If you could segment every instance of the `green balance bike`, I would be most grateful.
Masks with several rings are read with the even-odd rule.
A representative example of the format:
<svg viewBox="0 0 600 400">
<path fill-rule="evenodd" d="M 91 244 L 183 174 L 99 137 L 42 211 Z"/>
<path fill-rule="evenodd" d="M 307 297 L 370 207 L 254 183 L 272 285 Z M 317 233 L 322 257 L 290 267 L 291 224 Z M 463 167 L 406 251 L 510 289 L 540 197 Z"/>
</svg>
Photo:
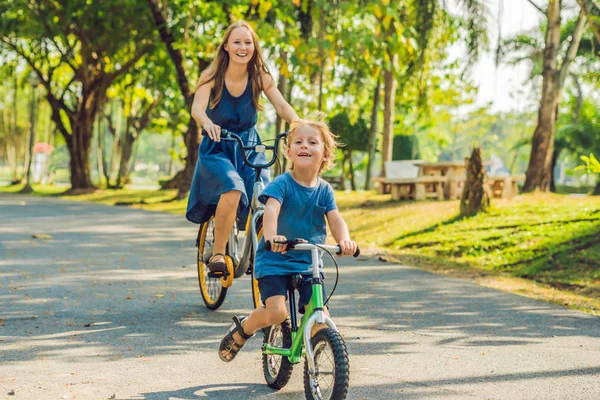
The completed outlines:
<svg viewBox="0 0 600 400">
<path fill-rule="evenodd" d="M 322 287 L 323 283 L 319 266 L 322 252 L 327 252 L 331 257 L 338 271 L 338 266 L 331 251 L 341 255 L 339 246 L 311 244 L 302 239 L 292 239 L 280 243 L 287 244 L 287 250 L 310 251 L 312 256 L 312 295 L 298 327 L 295 294 L 301 280 L 301 275 L 296 275 L 291 278 L 288 288 L 289 316 L 282 324 L 264 328 L 265 335 L 262 349 L 264 374 L 267 384 L 274 389 L 281 389 L 287 384 L 291 376 L 293 366 L 301 361 L 302 356 L 305 356 L 304 375 L 304 386 L 306 398 L 319 400 L 338 399 L 345 399 L 348 393 L 349 381 L 349 360 L 345 342 L 332 320 L 323 311 L 337 285 L 337 276 L 331 295 L 324 301 Z M 328 327 L 320 330 L 311 339 L 311 330 L 315 324 L 324 324 Z M 270 251 L 271 242 L 265 242 L 265 248 Z M 361 252 L 358 248 L 353 257 L 357 257 Z"/>
</svg>

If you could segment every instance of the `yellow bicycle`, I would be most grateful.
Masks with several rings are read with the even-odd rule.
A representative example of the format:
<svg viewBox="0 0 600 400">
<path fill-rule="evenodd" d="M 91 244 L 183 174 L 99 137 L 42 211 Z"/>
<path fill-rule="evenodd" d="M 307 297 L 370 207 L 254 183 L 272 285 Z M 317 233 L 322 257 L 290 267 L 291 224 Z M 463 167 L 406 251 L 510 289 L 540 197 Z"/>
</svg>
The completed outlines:
<svg viewBox="0 0 600 400">
<path fill-rule="evenodd" d="M 261 176 L 261 171 L 273 165 L 277 159 L 280 140 L 287 136 L 287 132 L 281 133 L 276 137 L 272 146 L 262 144 L 254 145 L 245 145 L 242 139 L 234 133 L 221 129 L 221 140 L 236 141 L 240 147 L 244 162 L 255 170 L 255 176 L 253 196 L 250 206 L 250 210 L 244 232 L 235 223 L 227 243 L 225 261 L 229 274 L 225 277 L 209 277 L 208 262 L 213 253 L 215 220 L 213 214 L 208 221 L 200 225 L 196 242 L 197 250 L 197 264 L 199 285 L 202 298 L 207 307 L 212 310 L 216 310 L 223 304 L 228 290 L 232 285 L 234 280 L 246 274 L 251 276 L 251 288 L 254 308 L 259 307 L 261 303 L 257 280 L 254 275 L 254 261 L 257 246 L 263 234 L 262 229 L 262 218 L 265 206 L 258 201 L 258 195 L 264 190 L 265 186 Z M 253 151 L 263 153 L 267 151 L 273 151 L 271 160 L 263 164 L 254 164 L 247 158 L 246 151 Z"/>
</svg>

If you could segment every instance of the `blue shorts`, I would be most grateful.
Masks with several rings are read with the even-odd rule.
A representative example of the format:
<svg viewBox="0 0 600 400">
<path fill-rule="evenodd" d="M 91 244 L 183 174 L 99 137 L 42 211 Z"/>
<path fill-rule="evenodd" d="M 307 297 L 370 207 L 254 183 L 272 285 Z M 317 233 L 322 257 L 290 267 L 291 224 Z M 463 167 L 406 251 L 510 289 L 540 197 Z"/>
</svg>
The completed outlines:
<svg viewBox="0 0 600 400">
<path fill-rule="evenodd" d="M 288 288 L 291 284 L 292 275 L 285 275 L 281 276 L 275 275 L 270 275 L 258 279 L 258 284 L 261 296 L 261 300 L 264 305 L 267 298 L 280 295 L 287 297 Z M 302 275 L 302 280 L 298 289 L 299 294 L 298 311 L 300 313 L 304 313 L 305 307 L 309 302 L 312 296 L 312 275 Z M 327 299 L 325 286 L 323 282 L 322 286 L 323 294 L 323 301 Z M 324 275 L 321 273 L 321 279 L 324 280 Z"/>
</svg>

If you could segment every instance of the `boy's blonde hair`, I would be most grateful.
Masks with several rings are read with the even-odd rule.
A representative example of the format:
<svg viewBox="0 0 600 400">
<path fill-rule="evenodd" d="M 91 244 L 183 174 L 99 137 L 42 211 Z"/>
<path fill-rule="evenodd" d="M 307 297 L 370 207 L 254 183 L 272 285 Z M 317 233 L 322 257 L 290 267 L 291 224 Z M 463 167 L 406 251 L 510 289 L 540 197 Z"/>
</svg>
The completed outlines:
<svg viewBox="0 0 600 400">
<path fill-rule="evenodd" d="M 304 120 L 297 120 L 292 122 L 290 130 L 287 136 L 287 148 L 289 149 L 293 140 L 294 135 L 299 128 L 304 127 L 310 127 L 320 132 L 324 145 L 324 159 L 318 171 L 319 174 L 328 170 L 335 164 L 335 151 L 338 147 L 337 136 L 331 131 L 326 123 L 319 121 L 303 119 Z M 289 170 L 293 170 L 294 167 L 293 162 Z"/>
</svg>

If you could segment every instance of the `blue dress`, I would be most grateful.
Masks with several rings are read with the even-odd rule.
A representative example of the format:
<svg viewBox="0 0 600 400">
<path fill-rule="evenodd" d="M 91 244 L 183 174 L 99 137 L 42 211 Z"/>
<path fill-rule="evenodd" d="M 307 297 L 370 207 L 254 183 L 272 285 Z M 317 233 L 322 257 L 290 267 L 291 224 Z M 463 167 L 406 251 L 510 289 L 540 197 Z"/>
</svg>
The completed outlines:
<svg viewBox="0 0 600 400">
<path fill-rule="evenodd" d="M 224 141 L 218 142 L 212 141 L 208 136 L 204 136 L 200 145 L 198 158 L 190 191 L 186 214 L 188 220 L 195 223 L 202 223 L 207 221 L 214 213 L 221 194 L 235 189 L 242 193 L 237 213 L 238 227 L 244 229 L 251 199 L 252 199 L 255 170 L 244 163 L 239 147 L 237 142 Z M 246 144 L 260 144 L 261 140 L 255 128 L 258 116 L 257 110 L 252 101 L 252 93 L 249 79 L 246 88 L 241 96 L 235 97 L 231 95 L 224 83 L 221 100 L 214 108 L 210 110 L 210 100 L 206 110 L 207 115 L 215 125 L 239 135 Z M 252 152 L 247 152 L 249 160 L 255 163 L 265 163 L 266 159 L 263 153 Z M 263 170 L 261 175 L 266 185 L 269 181 L 269 169 Z"/>
</svg>

